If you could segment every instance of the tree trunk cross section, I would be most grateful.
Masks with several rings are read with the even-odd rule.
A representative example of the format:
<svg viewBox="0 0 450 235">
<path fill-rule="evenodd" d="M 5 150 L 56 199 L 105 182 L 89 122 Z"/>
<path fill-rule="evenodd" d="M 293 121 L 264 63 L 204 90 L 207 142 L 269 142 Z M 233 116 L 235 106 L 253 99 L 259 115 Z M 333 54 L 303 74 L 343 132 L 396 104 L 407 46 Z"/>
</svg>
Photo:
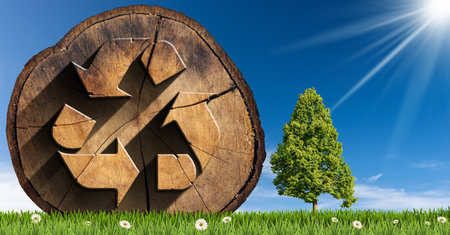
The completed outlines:
<svg viewBox="0 0 450 235">
<path fill-rule="evenodd" d="M 253 94 L 237 68 L 223 50 L 200 24 L 178 12 L 154 6 L 132 6 L 114 9 L 89 18 L 72 29 L 56 45 L 37 54 L 28 62 L 16 81 L 8 110 L 7 135 L 12 161 L 21 186 L 32 200 L 46 212 L 59 211 L 167 211 L 171 213 L 178 211 L 234 211 L 242 204 L 257 184 L 265 157 L 264 136 Z"/>
</svg>

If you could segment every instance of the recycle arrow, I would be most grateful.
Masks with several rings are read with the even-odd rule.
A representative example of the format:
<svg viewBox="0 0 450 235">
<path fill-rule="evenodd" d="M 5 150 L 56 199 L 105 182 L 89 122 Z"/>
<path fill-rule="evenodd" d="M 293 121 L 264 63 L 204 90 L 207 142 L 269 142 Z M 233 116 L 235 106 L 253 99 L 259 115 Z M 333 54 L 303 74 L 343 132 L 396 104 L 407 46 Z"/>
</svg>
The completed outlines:
<svg viewBox="0 0 450 235">
<path fill-rule="evenodd" d="M 59 152 L 69 170 L 78 183 L 86 188 L 99 189 L 117 189 L 117 207 L 119 205 L 140 172 L 118 138 L 117 139 L 117 154 L 70 154 Z"/>
<path fill-rule="evenodd" d="M 200 162 L 200 170 L 203 170 L 206 166 L 218 143 L 220 138 L 220 134 L 219 127 L 208 107 L 207 102 L 210 97 L 216 94 L 206 93 L 201 93 L 179 92 L 166 118 L 161 127 L 162 128 L 172 122 L 176 122 L 180 128 L 186 139 L 192 147 L 192 149 Z"/>
<path fill-rule="evenodd" d="M 147 66 L 148 73 L 156 86 L 165 80 L 178 74 L 184 70 L 186 66 L 173 45 L 165 41 L 157 42 L 154 46 L 154 57 L 150 59 L 151 51 L 150 42 L 146 40 L 137 41 L 131 40 L 113 40 L 105 43 L 99 48 L 91 65 L 87 69 L 73 62 L 72 62 L 80 79 L 91 98 L 124 97 L 131 96 L 122 90 L 118 86 L 132 63 L 141 54 L 141 63 L 146 67 L 146 62 L 150 61 Z M 59 152 L 69 170 L 78 183 L 83 187 L 95 189 L 117 189 L 117 207 L 119 205 L 140 172 L 117 137 L 117 154 L 71 154 Z M 220 139 L 219 127 L 206 104 L 210 97 L 218 94 L 202 93 L 179 92 L 175 98 L 174 102 L 161 128 L 172 122 L 177 123 L 183 134 L 199 161 L 200 171 L 204 170 Z M 158 184 L 159 190 L 180 190 L 188 187 L 195 178 L 195 166 L 190 155 L 181 155 L 177 157 L 158 154 L 158 166 L 163 167 L 157 170 L 161 179 Z M 166 180 L 170 178 L 170 182 Z"/>
<path fill-rule="evenodd" d="M 130 97 L 130 95 L 119 88 L 118 87 L 131 64 L 137 57 L 141 53 L 143 45 L 148 42 L 148 40 L 122 39 L 123 40 L 115 39 L 117 40 L 108 41 L 100 47 L 92 63 L 89 68 L 85 68 L 72 61 L 76 71 L 83 85 L 91 98 L 120 97 Z"/>
</svg>

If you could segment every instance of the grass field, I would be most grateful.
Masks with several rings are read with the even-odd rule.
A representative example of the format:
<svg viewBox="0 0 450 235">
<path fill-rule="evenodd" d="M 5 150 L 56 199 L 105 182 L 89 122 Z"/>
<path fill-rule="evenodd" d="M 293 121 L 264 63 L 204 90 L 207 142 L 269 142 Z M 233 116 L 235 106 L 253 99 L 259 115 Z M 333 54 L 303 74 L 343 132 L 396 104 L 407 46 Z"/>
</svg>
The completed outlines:
<svg viewBox="0 0 450 235">
<path fill-rule="evenodd" d="M 41 218 L 39 222 L 33 223 L 31 218 L 34 212 L 0 212 L 0 234 L 131 234 L 259 234 L 384 234 L 450 234 L 450 222 L 439 222 L 437 217 L 444 217 L 447 221 L 450 217 L 450 207 L 445 209 L 422 211 L 407 211 L 399 212 L 391 211 L 339 210 L 334 211 L 328 210 L 313 214 L 307 211 L 259 212 L 246 212 L 215 214 L 177 214 L 170 216 L 164 213 L 150 213 L 146 214 L 134 213 L 114 213 L 110 214 L 102 213 L 49 214 L 37 213 Z M 195 223 L 199 218 L 207 221 L 207 228 L 202 231 L 196 229 Z M 128 221 L 131 226 L 128 230 L 118 223 L 123 220 Z M 356 219 L 363 226 L 359 229 L 352 224 Z M 227 216 L 231 217 L 231 221 L 223 224 L 222 219 Z M 337 218 L 337 222 L 332 221 L 333 217 Z M 425 221 L 431 222 L 428 226 Z M 86 225 L 89 220 L 91 225 Z M 394 224 L 394 220 L 399 221 Z"/>
</svg>

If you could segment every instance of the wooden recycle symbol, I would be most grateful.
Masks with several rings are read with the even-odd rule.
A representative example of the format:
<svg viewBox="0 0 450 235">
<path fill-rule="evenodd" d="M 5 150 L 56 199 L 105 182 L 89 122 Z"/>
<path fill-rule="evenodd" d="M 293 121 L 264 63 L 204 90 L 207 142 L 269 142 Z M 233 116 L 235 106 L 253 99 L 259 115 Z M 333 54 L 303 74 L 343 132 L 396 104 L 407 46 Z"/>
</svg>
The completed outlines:
<svg viewBox="0 0 450 235">
<path fill-rule="evenodd" d="M 133 61 L 139 60 L 155 86 L 183 72 L 186 66 L 175 47 L 169 42 L 164 40 L 150 43 L 149 39 L 115 39 L 102 45 L 99 49 L 88 68 L 81 67 L 76 62 L 72 62 L 83 85 L 91 98 L 102 98 L 129 97 L 132 96 L 118 87 Z M 116 138 L 117 154 L 72 154 L 59 152 L 70 171 L 79 184 L 87 188 L 111 188 L 117 190 L 117 204 L 118 206 L 138 175 L 139 171 L 118 137 Z M 163 128 L 172 122 L 176 122 L 187 140 L 193 147 L 193 151 L 198 160 L 200 171 L 205 168 L 219 141 L 220 133 L 219 127 L 208 108 L 207 103 L 215 94 L 201 93 L 179 92 L 172 101 L 170 110 L 160 128 Z M 180 190 L 188 188 L 195 179 L 197 173 L 193 158 L 187 154 L 157 154 L 157 190 Z M 53 139 L 61 146 L 68 149 L 81 149 L 95 124 L 95 120 L 66 104 L 62 109 L 52 128 Z M 144 110 L 136 119 L 148 114 Z"/>
<path fill-rule="evenodd" d="M 124 211 L 233 211 L 243 203 L 258 181 L 265 156 L 263 135 L 256 106 L 252 93 L 239 71 L 220 47 L 201 25 L 180 13 L 158 7 L 132 6 L 115 9 L 90 18 L 76 26 L 56 45 L 41 52 L 29 61 L 17 79 L 8 109 L 7 134 L 13 164 L 21 186 L 31 199 L 46 212 L 87 210 Z"/>
</svg>

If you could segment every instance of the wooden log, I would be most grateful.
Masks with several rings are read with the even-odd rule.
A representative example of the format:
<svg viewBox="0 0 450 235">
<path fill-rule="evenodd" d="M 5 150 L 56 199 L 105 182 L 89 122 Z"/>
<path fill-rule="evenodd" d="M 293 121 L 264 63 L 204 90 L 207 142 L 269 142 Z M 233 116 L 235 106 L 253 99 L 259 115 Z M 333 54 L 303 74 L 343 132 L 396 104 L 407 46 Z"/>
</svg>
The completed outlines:
<svg viewBox="0 0 450 235">
<path fill-rule="evenodd" d="M 12 161 L 21 186 L 33 201 L 46 212 L 82 210 L 131 211 L 234 211 L 244 202 L 258 181 L 265 156 L 264 137 L 253 95 L 239 71 L 223 50 L 200 24 L 178 12 L 154 6 L 133 6 L 114 9 L 90 18 L 77 25 L 54 46 L 41 52 L 29 61 L 16 81 L 8 110 L 7 135 Z"/>
</svg>

